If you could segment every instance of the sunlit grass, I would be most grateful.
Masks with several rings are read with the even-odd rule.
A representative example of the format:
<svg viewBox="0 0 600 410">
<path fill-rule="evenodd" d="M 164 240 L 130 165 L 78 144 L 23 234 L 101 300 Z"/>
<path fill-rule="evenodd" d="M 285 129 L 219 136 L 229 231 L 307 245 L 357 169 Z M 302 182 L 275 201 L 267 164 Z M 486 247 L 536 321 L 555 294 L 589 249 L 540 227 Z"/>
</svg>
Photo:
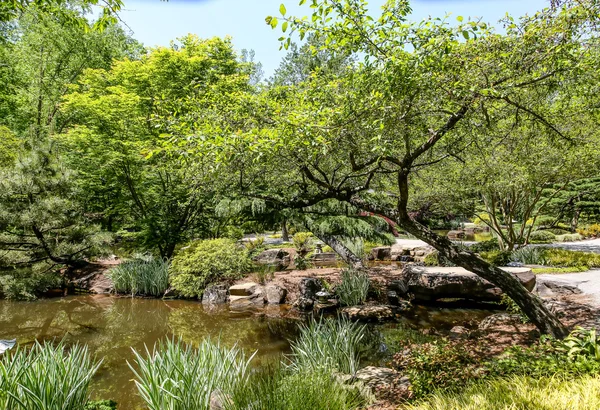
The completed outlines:
<svg viewBox="0 0 600 410">
<path fill-rule="evenodd" d="M 545 378 L 538 380 L 524 376 L 515 376 L 510 378 L 489 380 L 472 385 L 460 393 L 437 393 L 417 404 L 406 406 L 406 410 L 556 410 L 560 409 L 581 410 L 600 409 L 600 376 L 585 376 L 573 379 L 559 377 Z"/>
<path fill-rule="evenodd" d="M 136 295 L 153 296 L 162 296 L 169 287 L 169 262 L 162 259 L 155 259 L 151 257 L 140 257 L 131 260 L 125 261 L 116 267 L 111 269 L 108 275 L 112 281 L 116 293 Z"/>
</svg>

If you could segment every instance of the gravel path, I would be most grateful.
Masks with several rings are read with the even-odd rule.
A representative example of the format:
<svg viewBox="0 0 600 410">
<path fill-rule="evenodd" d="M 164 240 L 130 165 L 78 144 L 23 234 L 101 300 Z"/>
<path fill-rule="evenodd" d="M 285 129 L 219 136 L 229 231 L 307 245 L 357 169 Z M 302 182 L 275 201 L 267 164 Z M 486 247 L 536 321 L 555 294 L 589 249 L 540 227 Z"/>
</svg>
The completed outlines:
<svg viewBox="0 0 600 410">
<path fill-rule="evenodd" d="M 562 285 L 567 285 L 579 288 L 584 295 L 589 297 L 591 302 L 593 302 L 598 307 L 600 307 L 600 269 L 596 269 L 585 272 L 565 274 L 540 274 L 536 276 L 538 283 L 551 282 Z"/>
</svg>

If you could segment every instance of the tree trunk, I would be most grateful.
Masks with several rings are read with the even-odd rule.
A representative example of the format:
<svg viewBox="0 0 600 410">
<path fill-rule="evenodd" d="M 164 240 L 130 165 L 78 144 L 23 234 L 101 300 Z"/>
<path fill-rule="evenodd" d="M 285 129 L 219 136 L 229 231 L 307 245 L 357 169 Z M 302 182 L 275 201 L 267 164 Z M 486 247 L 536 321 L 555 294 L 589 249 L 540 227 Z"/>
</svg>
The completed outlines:
<svg viewBox="0 0 600 410">
<path fill-rule="evenodd" d="M 325 234 L 315 234 L 319 239 L 329 246 L 341 257 L 343 261 L 347 263 L 351 268 L 359 270 L 365 269 L 365 266 L 361 258 L 356 255 L 334 236 Z"/>
<path fill-rule="evenodd" d="M 558 339 L 563 338 L 568 334 L 567 328 L 549 310 L 540 299 L 528 291 L 515 276 L 489 264 L 470 251 L 461 250 L 447 238 L 439 236 L 425 227 L 403 217 L 399 224 L 411 234 L 433 246 L 442 255 L 455 264 L 468 270 L 487 280 L 501 289 L 518 304 L 522 311 L 543 334 L 548 334 Z"/>
<path fill-rule="evenodd" d="M 287 227 L 287 220 L 285 219 L 283 219 L 281 223 L 282 233 L 282 240 L 285 242 L 289 242 L 289 233 Z"/>
</svg>

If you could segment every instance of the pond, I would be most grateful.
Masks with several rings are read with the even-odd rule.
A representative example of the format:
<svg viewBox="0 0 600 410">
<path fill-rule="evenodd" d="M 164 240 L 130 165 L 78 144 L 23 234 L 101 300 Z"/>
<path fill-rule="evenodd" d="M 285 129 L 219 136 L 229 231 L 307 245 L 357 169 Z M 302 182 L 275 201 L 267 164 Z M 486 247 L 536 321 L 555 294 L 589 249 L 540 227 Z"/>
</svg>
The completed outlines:
<svg viewBox="0 0 600 410">
<path fill-rule="evenodd" d="M 92 397 L 96 399 L 112 399 L 118 401 L 120 410 L 133 410 L 142 408 L 127 362 L 132 362 L 133 356 L 131 349 L 142 350 L 165 338 L 178 337 L 189 343 L 196 343 L 207 337 L 219 338 L 225 344 L 230 346 L 236 343 L 249 352 L 257 351 L 256 364 L 278 359 L 282 353 L 289 353 L 290 343 L 298 333 L 296 315 L 286 306 L 273 306 L 253 311 L 232 311 L 226 307 L 214 309 L 206 308 L 195 301 L 124 298 L 94 295 L 39 300 L 34 302 L 13 302 L 0 300 L 0 339 L 17 338 L 19 345 L 28 345 L 37 340 L 64 340 L 68 343 L 86 344 L 97 358 L 104 361 L 95 377 L 92 388 Z M 472 309 L 446 309 L 431 307 L 417 307 L 414 313 L 401 320 L 414 327 L 446 329 L 484 318 L 491 311 Z M 399 324 L 388 324 L 377 328 L 383 331 L 393 328 Z"/>
</svg>

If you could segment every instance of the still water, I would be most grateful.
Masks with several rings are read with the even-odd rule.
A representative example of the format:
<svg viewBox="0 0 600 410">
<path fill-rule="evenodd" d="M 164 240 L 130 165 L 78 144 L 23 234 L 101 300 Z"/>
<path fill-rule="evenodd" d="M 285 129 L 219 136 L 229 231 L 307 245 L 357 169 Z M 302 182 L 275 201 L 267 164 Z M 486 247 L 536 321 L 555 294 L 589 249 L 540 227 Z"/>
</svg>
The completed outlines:
<svg viewBox="0 0 600 410">
<path fill-rule="evenodd" d="M 95 377 L 92 388 L 92 399 L 112 399 L 118 402 L 120 410 L 134 410 L 143 408 L 137 395 L 128 363 L 133 361 L 132 347 L 139 351 L 165 338 L 180 337 L 185 341 L 194 344 L 207 337 L 219 338 L 223 344 L 231 346 L 236 343 L 250 353 L 257 351 L 255 365 L 276 359 L 283 353 L 289 352 L 290 342 L 297 336 L 298 317 L 286 306 L 274 306 L 253 311 L 232 311 L 227 308 L 209 309 L 194 301 L 123 298 L 96 295 L 37 300 L 33 302 L 11 302 L 0 299 L 0 339 L 16 339 L 20 345 L 28 345 L 37 340 L 64 340 L 68 343 L 86 344 L 97 358 L 104 361 Z M 414 313 L 402 320 L 408 325 L 421 328 L 435 327 L 442 330 L 483 318 L 491 313 L 483 310 L 448 309 L 417 307 Z M 381 327 L 381 331 L 397 325 L 389 324 Z"/>
</svg>

